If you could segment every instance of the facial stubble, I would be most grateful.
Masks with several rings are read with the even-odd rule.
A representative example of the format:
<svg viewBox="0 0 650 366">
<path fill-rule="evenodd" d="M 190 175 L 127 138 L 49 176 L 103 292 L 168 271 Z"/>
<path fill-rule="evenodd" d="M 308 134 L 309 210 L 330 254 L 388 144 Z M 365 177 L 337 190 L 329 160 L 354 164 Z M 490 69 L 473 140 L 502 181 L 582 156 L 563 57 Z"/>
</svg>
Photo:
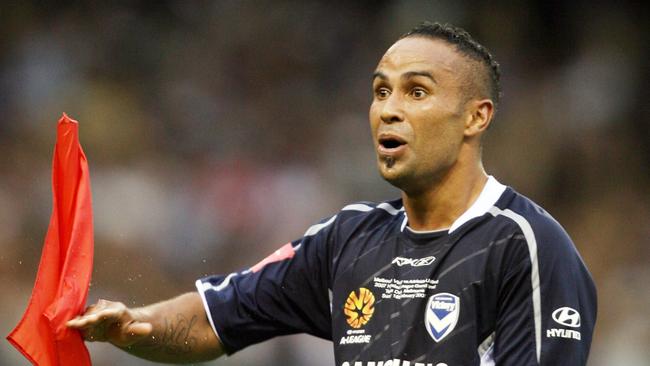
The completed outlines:
<svg viewBox="0 0 650 366">
<path fill-rule="evenodd" d="M 395 159 L 392 157 L 386 157 L 384 161 L 386 168 L 390 169 L 391 168 L 393 167 L 395 163 Z"/>
</svg>

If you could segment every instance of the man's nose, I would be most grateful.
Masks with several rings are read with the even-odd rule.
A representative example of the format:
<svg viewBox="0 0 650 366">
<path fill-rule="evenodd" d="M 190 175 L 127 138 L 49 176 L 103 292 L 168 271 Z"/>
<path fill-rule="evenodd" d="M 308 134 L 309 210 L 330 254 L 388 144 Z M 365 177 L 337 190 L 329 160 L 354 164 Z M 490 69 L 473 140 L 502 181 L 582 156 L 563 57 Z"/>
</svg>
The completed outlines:
<svg viewBox="0 0 650 366">
<path fill-rule="evenodd" d="M 384 123 L 391 123 L 400 122 L 404 120 L 403 108 L 402 101 L 399 95 L 393 94 L 385 101 L 380 117 Z"/>
</svg>

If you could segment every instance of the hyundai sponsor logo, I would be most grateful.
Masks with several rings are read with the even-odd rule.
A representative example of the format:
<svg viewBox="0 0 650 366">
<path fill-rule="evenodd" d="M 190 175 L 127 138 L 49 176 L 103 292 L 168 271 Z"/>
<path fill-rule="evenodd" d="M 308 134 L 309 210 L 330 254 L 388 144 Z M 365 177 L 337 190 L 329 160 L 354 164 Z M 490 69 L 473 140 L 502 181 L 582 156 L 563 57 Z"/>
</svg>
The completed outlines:
<svg viewBox="0 0 650 366">
<path fill-rule="evenodd" d="M 578 311 L 570 307 L 562 307 L 555 310 L 552 314 L 553 320 L 559 324 L 570 327 L 580 327 L 581 323 L 580 315 Z"/>
</svg>

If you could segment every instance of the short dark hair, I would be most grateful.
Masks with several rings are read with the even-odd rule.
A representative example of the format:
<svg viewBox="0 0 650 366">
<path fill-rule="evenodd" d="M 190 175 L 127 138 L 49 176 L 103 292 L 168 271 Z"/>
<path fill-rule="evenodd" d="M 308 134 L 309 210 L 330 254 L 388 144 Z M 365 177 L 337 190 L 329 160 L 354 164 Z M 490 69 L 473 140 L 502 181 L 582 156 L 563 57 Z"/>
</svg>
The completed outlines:
<svg viewBox="0 0 650 366">
<path fill-rule="evenodd" d="M 487 88 L 488 95 L 493 102 L 496 108 L 500 100 L 501 95 L 500 82 L 500 69 L 499 65 L 487 48 L 479 43 L 464 29 L 447 24 L 442 25 L 438 23 L 423 22 L 412 29 L 400 37 L 401 39 L 413 36 L 421 36 L 444 41 L 454 46 L 457 51 L 482 65 L 484 70 L 483 71 L 484 84 Z"/>
</svg>

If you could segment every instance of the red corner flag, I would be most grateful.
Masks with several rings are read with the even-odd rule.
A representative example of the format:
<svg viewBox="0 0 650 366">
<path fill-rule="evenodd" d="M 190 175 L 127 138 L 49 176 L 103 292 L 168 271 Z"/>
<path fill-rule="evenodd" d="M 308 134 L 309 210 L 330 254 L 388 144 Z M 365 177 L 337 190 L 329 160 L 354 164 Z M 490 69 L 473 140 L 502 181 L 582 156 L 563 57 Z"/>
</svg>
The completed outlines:
<svg viewBox="0 0 650 366">
<path fill-rule="evenodd" d="M 64 323 L 84 310 L 92 270 L 93 252 L 93 229 L 90 182 L 87 160 L 78 140 L 78 123 L 64 114 L 58 122 L 56 143 L 53 161 L 52 183 L 53 189 L 53 209 L 31 298 L 23 318 L 7 338 L 19 351 L 36 366 L 80 366 L 91 365 L 90 357 L 79 332 L 66 327 Z"/>
</svg>

